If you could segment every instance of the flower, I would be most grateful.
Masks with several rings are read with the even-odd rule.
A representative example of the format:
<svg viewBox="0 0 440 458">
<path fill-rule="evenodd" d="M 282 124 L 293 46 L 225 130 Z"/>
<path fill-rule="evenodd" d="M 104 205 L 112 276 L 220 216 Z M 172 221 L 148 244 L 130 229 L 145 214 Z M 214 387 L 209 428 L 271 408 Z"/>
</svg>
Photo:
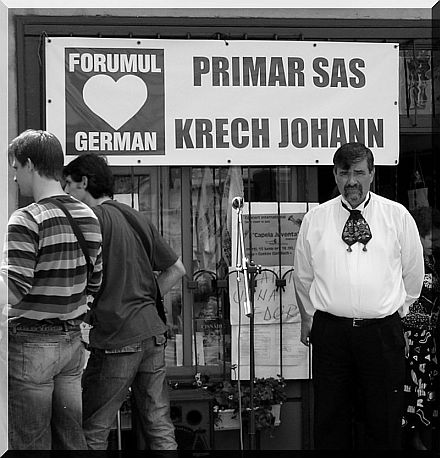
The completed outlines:
<svg viewBox="0 0 440 458">
<path fill-rule="evenodd" d="M 257 429 L 273 429 L 275 420 L 272 410 L 272 404 L 282 404 L 287 398 L 285 391 L 286 384 L 283 378 L 278 375 L 277 378 L 272 377 L 266 378 L 255 378 L 253 389 L 253 408 L 255 413 L 256 425 Z M 214 409 L 215 421 L 218 421 L 218 410 L 233 409 L 236 414 L 238 414 L 239 408 L 239 396 L 238 383 L 225 380 L 217 383 L 207 383 L 204 388 L 213 395 L 214 401 Z M 250 384 L 241 382 L 241 413 L 243 421 L 248 421 L 250 412 Z"/>
<path fill-rule="evenodd" d="M 231 409 L 238 410 L 238 388 L 236 384 L 233 385 L 230 381 L 222 381 L 209 388 L 208 386 L 208 392 L 212 392 L 214 399 L 214 405 L 218 407 L 219 410 Z"/>
</svg>

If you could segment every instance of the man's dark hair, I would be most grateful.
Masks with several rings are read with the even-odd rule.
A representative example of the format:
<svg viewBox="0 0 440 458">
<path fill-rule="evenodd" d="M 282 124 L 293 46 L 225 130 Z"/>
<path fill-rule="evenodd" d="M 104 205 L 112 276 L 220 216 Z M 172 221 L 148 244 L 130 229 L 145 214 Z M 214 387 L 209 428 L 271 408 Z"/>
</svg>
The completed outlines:
<svg viewBox="0 0 440 458">
<path fill-rule="evenodd" d="M 413 216 L 418 228 L 420 236 L 424 237 L 430 233 L 434 228 L 440 228 L 440 212 L 437 208 L 426 207 L 418 207 L 410 211 Z"/>
<path fill-rule="evenodd" d="M 347 170 L 354 164 L 360 162 L 365 159 L 367 159 L 368 168 L 371 173 L 374 168 L 374 158 L 372 153 L 370 149 L 363 144 L 358 142 L 351 142 L 343 145 L 335 152 L 333 159 L 334 169 L 339 168 L 343 170 Z"/>
<path fill-rule="evenodd" d="M 95 198 L 100 198 L 104 196 L 113 197 L 114 191 L 114 178 L 111 170 L 104 157 L 98 155 L 93 153 L 84 153 L 65 166 L 63 171 L 64 177 L 70 176 L 74 182 L 80 182 L 85 175 L 88 179 L 87 191 Z"/>
<path fill-rule="evenodd" d="M 49 132 L 41 130 L 28 129 L 23 132 L 10 143 L 8 149 L 8 154 L 9 162 L 11 166 L 15 158 L 23 167 L 29 158 L 32 162 L 36 171 L 42 176 L 59 181 L 62 177 L 64 158 L 62 147 L 56 136 Z"/>
</svg>

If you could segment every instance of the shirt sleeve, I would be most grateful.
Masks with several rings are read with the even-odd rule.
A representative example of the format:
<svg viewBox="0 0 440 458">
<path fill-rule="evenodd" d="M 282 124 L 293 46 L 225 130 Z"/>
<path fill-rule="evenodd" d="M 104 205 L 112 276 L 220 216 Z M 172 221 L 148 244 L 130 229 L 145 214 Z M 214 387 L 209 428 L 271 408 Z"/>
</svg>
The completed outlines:
<svg viewBox="0 0 440 458">
<path fill-rule="evenodd" d="M 100 245 L 98 251 L 92 274 L 88 280 L 87 287 L 87 294 L 90 295 L 95 296 L 98 292 L 102 283 L 103 270 L 102 251 L 102 245 Z"/>
<path fill-rule="evenodd" d="M 168 243 L 159 232 L 153 224 L 150 224 L 150 228 L 152 235 L 152 248 L 151 263 L 153 270 L 158 271 L 165 271 L 174 264 L 175 264 L 178 259 L 177 255 Z"/>
<path fill-rule="evenodd" d="M 417 226 L 412 216 L 407 212 L 405 212 L 403 222 L 402 231 L 400 235 L 401 256 L 402 264 L 402 274 L 406 295 L 402 316 L 406 315 L 410 306 L 420 295 L 424 278 L 424 264 L 423 251 Z"/>
<path fill-rule="evenodd" d="M 310 300 L 309 292 L 314 278 L 313 268 L 311 262 L 310 246 L 306 237 L 310 222 L 310 219 L 306 214 L 300 227 L 295 249 L 294 262 L 294 282 L 298 299 L 301 316 L 304 318 L 304 314 L 311 316 L 314 314 L 314 308 Z"/>
<path fill-rule="evenodd" d="M 1 270 L 3 278 L 7 281 L 8 289 L 8 304 L 15 305 L 19 303 L 25 295 L 29 293 L 33 285 L 35 268 L 37 260 L 39 238 L 38 233 L 38 225 L 29 213 L 22 210 L 18 210 L 12 214 L 8 224 L 7 237 L 4 249 L 4 253 Z"/>
</svg>

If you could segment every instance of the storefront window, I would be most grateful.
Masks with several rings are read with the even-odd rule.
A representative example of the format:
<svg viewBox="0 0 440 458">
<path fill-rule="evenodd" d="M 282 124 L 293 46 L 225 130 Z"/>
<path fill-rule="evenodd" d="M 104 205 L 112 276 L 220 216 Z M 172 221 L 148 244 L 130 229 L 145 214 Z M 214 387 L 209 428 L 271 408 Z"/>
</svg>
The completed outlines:
<svg viewBox="0 0 440 458">
<path fill-rule="evenodd" d="M 236 269 L 232 262 L 231 247 L 235 245 L 232 239 L 232 200 L 238 196 L 244 196 L 245 202 L 297 202 L 309 198 L 316 199 L 316 192 L 310 190 L 316 185 L 316 168 L 286 166 L 274 167 L 243 167 L 206 167 L 192 168 L 191 179 L 191 217 L 193 248 L 192 252 L 193 280 L 193 311 L 194 347 L 193 364 L 197 366 L 219 365 L 224 368 L 230 361 L 231 354 L 230 309 L 228 282 L 229 268 Z M 274 226 L 273 233 L 278 230 Z"/>
<path fill-rule="evenodd" d="M 226 168 L 206 167 L 192 168 L 191 181 L 191 219 L 193 247 L 192 251 L 193 281 L 193 299 L 194 343 L 193 364 L 200 366 L 225 366 L 230 359 L 230 333 L 228 324 L 229 312 L 229 303 L 227 285 L 228 267 L 231 261 L 231 208 L 230 203 L 234 195 L 242 195 L 243 183 L 241 168 L 237 167 Z"/>
<path fill-rule="evenodd" d="M 189 360 L 194 368 L 210 366 L 214 371 L 228 373 L 231 359 L 230 307 L 228 286 L 229 268 L 233 268 L 231 252 L 232 240 L 232 198 L 243 195 L 246 202 L 296 202 L 313 195 L 317 180 L 316 168 L 310 167 L 237 167 L 138 167 L 114 168 L 115 181 L 115 198 L 137 209 L 149 217 L 172 247 L 182 258 L 189 272 L 184 287 L 191 292 L 185 295 L 180 281 L 164 298 L 170 337 L 166 350 L 167 367 L 178 367 L 187 365 Z M 182 250 L 183 231 L 191 231 L 192 250 Z M 185 359 L 184 352 L 191 352 L 191 356 Z M 189 205 L 182 205 L 187 197 Z M 189 190 L 185 196 L 184 188 Z"/>
<path fill-rule="evenodd" d="M 182 256 L 181 235 L 181 169 L 165 167 L 148 167 L 137 170 L 127 169 L 115 172 L 115 198 L 137 209 L 147 216 L 156 226 L 166 240 L 178 255 Z M 165 309 L 170 332 L 166 353 L 167 365 L 181 365 L 181 357 L 183 350 L 182 287 L 180 281 L 164 298 Z"/>
</svg>

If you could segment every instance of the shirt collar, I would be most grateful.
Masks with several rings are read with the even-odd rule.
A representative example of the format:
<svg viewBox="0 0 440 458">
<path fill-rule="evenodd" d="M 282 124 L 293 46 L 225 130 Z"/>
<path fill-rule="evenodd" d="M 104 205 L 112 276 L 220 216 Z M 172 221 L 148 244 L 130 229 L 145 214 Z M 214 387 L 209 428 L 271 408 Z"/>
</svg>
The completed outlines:
<svg viewBox="0 0 440 458">
<path fill-rule="evenodd" d="M 358 210 L 362 213 L 365 208 L 366 203 L 369 202 L 370 196 L 370 192 L 369 190 L 365 198 L 365 200 L 354 210 Z M 352 209 L 350 204 L 341 194 L 341 201 L 350 209 Z"/>
</svg>

